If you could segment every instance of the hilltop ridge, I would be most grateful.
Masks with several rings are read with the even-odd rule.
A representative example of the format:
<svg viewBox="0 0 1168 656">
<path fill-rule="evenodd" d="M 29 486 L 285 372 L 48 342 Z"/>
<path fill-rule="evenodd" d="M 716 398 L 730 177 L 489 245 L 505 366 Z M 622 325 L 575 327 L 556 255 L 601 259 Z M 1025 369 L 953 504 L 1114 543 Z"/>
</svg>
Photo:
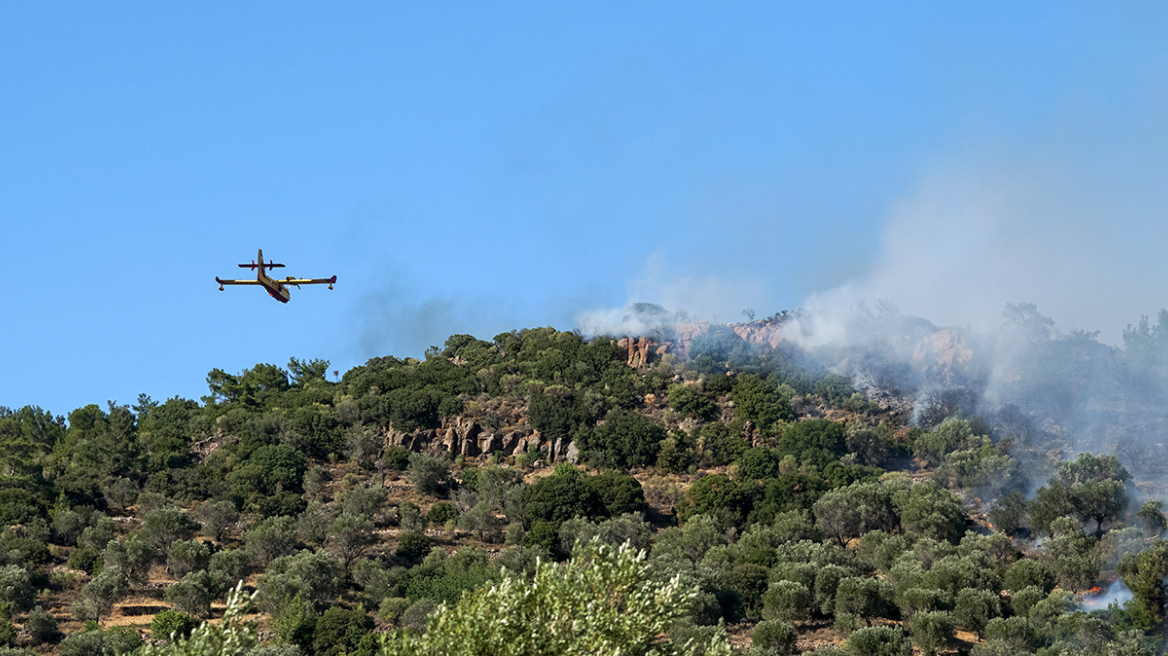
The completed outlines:
<svg viewBox="0 0 1168 656">
<path fill-rule="evenodd" d="M 285 367 L 262 363 L 236 374 L 213 369 L 204 398 L 85 406 L 59 418 L 36 408 L 1 411 L 0 544 L 11 585 L 0 589 L 0 600 L 13 604 L 9 643 L 41 653 L 128 652 L 148 634 L 165 643 L 167 627 L 218 616 L 230 587 L 238 580 L 258 594 L 265 643 L 303 655 L 371 654 L 410 642 L 442 601 L 457 618 L 463 594 L 509 577 L 526 586 L 537 562 L 568 561 L 578 540 L 630 545 L 647 553 L 646 577 L 682 577 L 697 602 L 670 612 L 668 639 L 677 644 L 696 637 L 711 649 L 841 645 L 852 654 L 865 639 L 963 652 L 1000 648 L 1018 621 L 1030 622 L 1026 648 L 1087 644 L 1065 624 L 1110 589 L 1133 600 L 1123 607 L 1090 610 L 1110 627 L 1160 626 L 1162 607 L 1137 582 L 1162 544 L 1161 460 L 1128 457 L 1129 443 L 1092 454 L 1081 405 L 1110 407 L 1128 379 L 1093 377 L 1118 362 L 1152 382 L 1160 371 L 1151 328 L 1133 330 L 1130 349 L 1103 348 L 1086 335 L 1020 330 L 992 337 L 887 314 L 856 329 L 851 343 L 814 343 L 796 314 L 738 324 L 676 323 L 632 337 L 593 337 L 543 327 L 502 333 L 489 341 L 456 334 L 421 358 L 377 357 L 329 382 L 327 361 L 291 359 Z M 1154 421 L 1164 407 L 1148 394 L 1111 417 L 1117 427 Z M 1142 637 L 1100 629 L 1092 640 L 1142 646 Z"/>
</svg>

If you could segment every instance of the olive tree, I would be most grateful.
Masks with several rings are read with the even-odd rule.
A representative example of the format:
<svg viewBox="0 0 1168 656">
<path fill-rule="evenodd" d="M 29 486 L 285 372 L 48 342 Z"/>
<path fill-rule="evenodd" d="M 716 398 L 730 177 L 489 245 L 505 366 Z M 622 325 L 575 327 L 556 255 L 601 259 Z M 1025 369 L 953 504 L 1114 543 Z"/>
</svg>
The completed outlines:
<svg viewBox="0 0 1168 656">
<path fill-rule="evenodd" d="M 220 583 L 212 573 L 204 570 L 186 574 L 179 582 L 166 589 L 164 598 L 178 610 L 200 618 L 210 617 L 212 601 L 221 594 Z"/>
<path fill-rule="evenodd" d="M 86 614 L 93 613 L 93 619 L 109 613 L 114 603 L 126 595 L 129 591 L 129 580 L 125 573 L 115 568 L 107 568 L 88 582 L 82 589 L 82 594 Z"/>
<path fill-rule="evenodd" d="M 955 639 L 955 623 L 952 614 L 944 611 L 923 611 L 914 614 L 911 622 L 912 642 L 927 656 L 935 656 L 939 650 L 948 647 Z"/>
<path fill-rule="evenodd" d="M 865 620 L 867 624 L 871 626 L 871 620 L 876 617 L 888 617 L 892 594 L 892 586 L 886 581 L 864 577 L 847 577 L 840 581 L 835 594 L 836 614 L 853 614 Z"/>
<path fill-rule="evenodd" d="M 326 550 L 341 561 L 343 566 L 348 569 L 352 563 L 364 555 L 367 549 L 377 542 L 373 523 L 363 517 L 344 513 L 330 524 L 328 531 L 329 535 L 326 542 Z"/>
<path fill-rule="evenodd" d="M 292 597 L 299 593 L 303 594 L 305 600 L 321 608 L 343 588 L 343 571 L 339 563 L 324 553 L 304 550 L 296 554 L 279 558 L 270 563 L 265 573 L 258 581 L 260 593 L 259 599 L 263 607 L 270 611 L 275 609 L 283 599 Z"/>
<path fill-rule="evenodd" d="M 963 589 L 958 593 L 953 616 L 960 625 L 976 634 L 980 637 L 989 621 L 1001 616 L 1001 609 L 1000 596 L 992 591 L 975 589 Z"/>
<path fill-rule="evenodd" d="M 790 622 L 778 620 L 764 620 L 757 625 L 752 634 L 752 643 L 755 648 L 770 656 L 790 656 L 799 653 L 796 645 L 797 635 L 796 629 Z"/>
<path fill-rule="evenodd" d="M 253 557 L 256 564 L 262 568 L 275 559 L 295 552 L 297 541 L 295 522 L 291 517 L 280 516 L 267 518 L 247 531 L 244 535 L 244 540 L 246 547 Z"/>
<path fill-rule="evenodd" d="M 852 656 L 909 656 L 912 651 L 912 644 L 904 635 L 900 628 L 881 626 L 860 629 L 851 634 L 845 643 L 845 650 Z"/>
<path fill-rule="evenodd" d="M 195 513 L 202 525 L 202 534 L 218 542 L 222 542 L 229 528 L 239 520 L 239 514 L 233 502 L 224 500 L 219 501 L 209 501 L 202 504 L 196 509 Z"/>
<path fill-rule="evenodd" d="M 143 518 L 142 528 L 138 531 L 138 536 L 152 546 L 157 553 L 163 554 L 174 541 L 190 539 L 200 527 L 198 522 L 186 512 L 180 509 L 172 507 L 164 507 L 146 514 Z"/>
<path fill-rule="evenodd" d="M 167 569 L 176 576 L 181 578 L 190 572 L 205 569 L 209 564 L 211 555 L 207 545 L 196 540 L 177 540 L 171 544 L 167 552 Z"/>
<path fill-rule="evenodd" d="M 417 453 L 410 453 L 407 474 L 416 491 L 420 494 L 436 496 L 443 494 L 449 482 L 449 463 L 443 458 Z"/>
<path fill-rule="evenodd" d="M 498 584 L 466 593 L 454 606 L 439 608 L 429 619 L 425 633 L 396 632 L 386 637 L 381 656 L 428 655 L 465 656 L 507 653 L 537 656 L 619 653 L 631 656 L 688 655 L 729 656 L 732 647 L 722 631 L 716 631 L 704 640 L 677 645 L 660 637 L 686 613 L 698 591 L 685 586 L 678 575 L 663 583 L 653 578 L 643 553 L 624 545 L 618 548 L 595 541 L 580 545 L 568 563 L 540 562 L 531 581 L 508 574 Z M 507 623 L 497 621 L 500 616 L 509 618 Z"/>
<path fill-rule="evenodd" d="M 23 568 L 16 565 L 8 565 L 0 569 L 0 601 L 11 604 L 12 608 L 19 611 L 25 611 L 33 606 L 35 599 L 35 590 L 30 580 L 28 572 Z"/>
<path fill-rule="evenodd" d="M 766 620 L 777 620 L 790 621 L 794 619 L 804 619 L 812 608 L 813 596 L 805 585 L 792 581 L 781 580 L 772 582 L 762 597 L 763 606 L 762 615 Z"/>
</svg>

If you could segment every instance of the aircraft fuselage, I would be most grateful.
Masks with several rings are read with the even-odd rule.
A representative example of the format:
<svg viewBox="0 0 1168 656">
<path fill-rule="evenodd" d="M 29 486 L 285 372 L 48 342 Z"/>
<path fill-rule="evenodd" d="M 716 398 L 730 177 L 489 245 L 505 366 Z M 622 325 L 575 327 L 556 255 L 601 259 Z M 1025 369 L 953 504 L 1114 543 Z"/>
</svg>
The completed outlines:
<svg viewBox="0 0 1168 656">
<path fill-rule="evenodd" d="M 290 293 L 284 286 L 277 284 L 272 284 L 265 282 L 263 286 L 271 297 L 283 303 L 287 303 L 290 298 Z"/>
<path fill-rule="evenodd" d="M 257 279 L 269 294 L 273 298 L 283 303 L 287 303 L 290 298 L 290 291 L 283 285 L 264 274 L 261 269 Z"/>
</svg>

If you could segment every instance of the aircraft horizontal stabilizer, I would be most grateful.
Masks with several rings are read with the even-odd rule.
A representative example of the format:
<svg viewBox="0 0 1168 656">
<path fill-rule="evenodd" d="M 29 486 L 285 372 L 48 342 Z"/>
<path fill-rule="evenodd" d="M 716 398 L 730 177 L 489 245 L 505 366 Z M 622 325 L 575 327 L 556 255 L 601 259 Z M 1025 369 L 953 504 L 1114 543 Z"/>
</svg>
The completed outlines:
<svg viewBox="0 0 1168 656">
<path fill-rule="evenodd" d="M 276 263 L 263 263 L 262 266 L 266 269 L 279 268 L 283 268 L 286 266 L 284 264 Z M 259 266 L 254 261 L 250 263 L 243 263 L 237 265 L 241 268 L 246 268 L 254 270 Z"/>
</svg>

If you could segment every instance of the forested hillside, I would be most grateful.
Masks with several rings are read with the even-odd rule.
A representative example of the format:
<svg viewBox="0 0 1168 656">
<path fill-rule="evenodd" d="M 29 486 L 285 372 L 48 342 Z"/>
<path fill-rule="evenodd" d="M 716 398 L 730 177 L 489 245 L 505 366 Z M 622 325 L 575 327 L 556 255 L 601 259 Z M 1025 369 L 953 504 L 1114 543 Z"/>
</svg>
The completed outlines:
<svg viewBox="0 0 1168 656">
<path fill-rule="evenodd" d="M 1168 413 L 1168 313 L 1128 328 L 1123 349 L 1101 345 L 1092 333 L 1057 334 L 1032 306 L 1011 306 L 1004 331 L 990 339 L 886 312 L 865 314 L 864 340 L 818 349 L 799 340 L 798 314 L 688 332 L 666 327 L 620 340 L 541 328 L 502 333 L 490 341 L 457 334 L 419 360 L 378 357 L 337 377 L 321 359 L 206 373 L 207 397 L 86 406 L 59 416 L 39 408 L 0 409 L 0 654 L 175 654 L 334 655 L 357 654 L 795 654 L 1155 654 L 1162 650 L 1168 558 L 1161 480 L 1168 464 L 1161 438 Z"/>
</svg>

